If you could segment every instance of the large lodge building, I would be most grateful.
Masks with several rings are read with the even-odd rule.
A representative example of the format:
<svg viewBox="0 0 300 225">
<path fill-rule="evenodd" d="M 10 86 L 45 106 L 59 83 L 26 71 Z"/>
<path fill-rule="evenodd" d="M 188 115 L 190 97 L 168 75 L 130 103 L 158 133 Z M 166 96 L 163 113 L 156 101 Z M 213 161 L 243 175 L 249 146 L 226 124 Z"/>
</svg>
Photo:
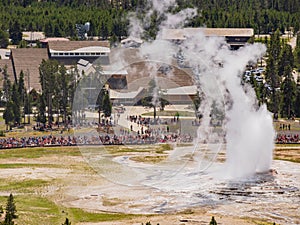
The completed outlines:
<svg viewBox="0 0 300 225">
<path fill-rule="evenodd" d="M 143 92 L 141 88 L 146 88 L 150 80 L 149 73 L 147 69 L 152 62 L 148 62 L 143 59 L 137 59 L 138 55 L 139 47 L 143 42 L 138 39 L 127 39 L 121 42 L 121 49 L 110 48 L 109 41 L 71 41 L 65 38 L 47 38 L 39 41 L 44 48 L 21 48 L 11 49 L 8 58 L 3 57 L 0 60 L 0 68 L 2 69 L 6 66 L 10 79 L 17 79 L 22 70 L 25 75 L 25 83 L 27 90 L 34 89 L 41 92 L 41 86 L 39 80 L 39 66 L 43 59 L 55 59 L 69 68 L 76 65 L 81 74 L 83 73 L 87 74 L 95 70 L 93 64 L 96 62 L 102 66 L 102 74 L 108 78 L 108 84 L 112 90 L 111 96 L 115 102 L 128 104 L 132 104 L 138 100 L 131 99 L 139 95 Z M 162 85 L 161 88 L 166 90 L 168 100 L 174 102 L 185 102 L 193 96 L 192 90 L 196 90 L 193 86 L 192 71 L 188 68 L 182 68 L 175 59 L 171 65 L 154 65 L 157 70 L 158 83 Z M 254 35 L 253 29 L 228 28 L 184 28 L 182 29 L 166 29 L 162 31 L 161 39 L 179 44 L 200 33 L 210 37 L 214 36 L 224 38 L 232 50 L 237 49 L 242 46 Z M 111 67 L 119 60 L 125 62 L 126 67 Z M 166 80 L 166 75 L 170 71 L 174 75 Z M 186 93 L 185 94 L 185 90 L 190 90 Z M 0 82 L 1 87 L 3 82 Z"/>
</svg>

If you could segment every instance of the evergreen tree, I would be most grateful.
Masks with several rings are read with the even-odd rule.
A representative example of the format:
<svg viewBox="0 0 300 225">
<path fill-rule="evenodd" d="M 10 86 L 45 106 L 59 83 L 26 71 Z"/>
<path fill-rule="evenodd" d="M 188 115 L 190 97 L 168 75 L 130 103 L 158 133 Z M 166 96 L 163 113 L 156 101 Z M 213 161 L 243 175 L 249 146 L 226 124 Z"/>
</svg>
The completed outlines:
<svg viewBox="0 0 300 225">
<path fill-rule="evenodd" d="M 277 70 L 277 65 L 273 55 L 269 55 L 269 57 L 267 61 L 266 74 L 266 80 L 268 84 L 269 84 L 271 89 L 270 94 L 270 101 L 268 105 L 269 110 L 275 114 L 278 113 L 279 109 L 279 101 L 278 97 L 277 88 L 279 87 L 280 81 L 279 83 L 279 78 Z"/>
<path fill-rule="evenodd" d="M 3 97 L 5 102 L 9 101 L 9 100 L 11 96 L 11 82 L 9 78 L 9 76 L 7 72 L 7 66 L 5 65 L 3 69 L 3 75 L 4 79 L 3 80 L 3 87 L 4 93 Z"/>
<path fill-rule="evenodd" d="M 8 44 L 9 44 L 9 40 L 7 32 L 4 31 L 0 29 L 0 48 L 7 48 Z"/>
<path fill-rule="evenodd" d="M 10 101 L 8 102 L 7 102 L 4 113 L 3 112 L 3 117 L 5 121 L 6 126 L 6 130 L 11 130 L 11 126 L 13 121 L 14 121 L 14 116 L 13 103 L 14 102 Z"/>
<path fill-rule="evenodd" d="M 194 99 L 193 100 L 194 108 L 196 117 L 200 116 L 198 115 L 200 104 L 201 106 L 201 100 L 200 95 L 198 90 L 197 93 Z"/>
<path fill-rule="evenodd" d="M 213 215 L 212 218 L 209 224 L 210 225 L 217 225 L 217 223 Z"/>
<path fill-rule="evenodd" d="M 24 73 L 22 69 L 19 76 L 18 89 L 18 94 L 20 97 L 20 102 L 21 106 L 24 106 L 24 103 L 26 91 L 24 81 Z"/>
<path fill-rule="evenodd" d="M 105 116 L 106 117 L 107 117 L 111 116 L 112 108 L 112 104 L 111 104 L 108 91 L 106 91 L 103 97 L 103 102 L 102 104 L 103 112 Z"/>
<path fill-rule="evenodd" d="M 32 113 L 31 100 L 32 102 L 31 95 L 29 93 L 27 94 L 25 94 L 24 103 L 24 112 L 25 114 L 29 114 Z M 28 123 L 30 123 L 30 116 L 29 119 Z"/>
<path fill-rule="evenodd" d="M 22 34 L 20 26 L 18 22 L 19 21 L 15 21 L 10 27 L 9 32 L 9 37 L 11 38 L 12 44 L 16 45 L 20 44 L 19 43 L 22 39 Z"/>
<path fill-rule="evenodd" d="M 59 88 L 58 83 L 58 79 L 59 65 L 57 61 L 55 60 L 45 60 L 43 59 L 41 64 L 40 65 L 39 69 L 40 77 L 40 81 L 42 88 L 42 93 L 43 91 L 42 97 L 44 98 L 43 101 L 47 105 L 48 109 L 48 123 L 50 124 L 52 123 L 52 119 L 53 111 L 52 113 L 53 107 L 53 101 L 55 104 L 57 100 L 51 98 L 59 96 L 58 95 Z"/>
<path fill-rule="evenodd" d="M 284 73 L 284 69 L 288 66 L 290 66 L 292 69 L 294 65 L 294 58 L 292 50 L 292 47 L 288 44 L 284 44 L 283 48 L 282 49 L 278 63 L 278 73 L 281 77 Z"/>
<path fill-rule="evenodd" d="M 12 87 L 12 94 L 11 98 L 13 103 L 13 107 L 14 119 L 15 124 L 20 124 L 21 120 L 21 114 L 20 112 L 21 108 L 20 101 L 20 97 L 18 91 L 18 86 L 15 82 Z"/>
<path fill-rule="evenodd" d="M 300 117 L 300 85 L 298 84 L 297 83 L 296 94 L 296 95 L 294 107 L 295 116 L 298 117 Z"/>
<path fill-rule="evenodd" d="M 294 51 L 295 65 L 298 69 L 299 72 L 300 70 L 300 32 L 298 32 L 297 37 L 295 50 Z"/>
<path fill-rule="evenodd" d="M 278 28 L 271 36 L 269 51 L 269 55 L 273 55 L 272 56 L 276 62 L 277 61 L 279 60 L 280 52 L 281 54 L 281 49 L 280 32 Z"/>
<path fill-rule="evenodd" d="M 158 90 L 156 82 L 154 79 L 152 79 L 149 81 L 147 93 L 146 97 L 144 97 L 141 101 L 142 105 L 148 107 L 152 107 L 154 111 L 154 112 L 153 116 L 155 120 L 156 118 L 156 107 L 157 107 L 159 102 L 158 95 Z M 156 96 L 156 98 L 152 97 L 155 96 Z"/>
<path fill-rule="evenodd" d="M 282 117 L 286 117 L 289 119 L 293 116 L 294 112 L 293 113 L 293 109 L 296 93 L 296 85 L 293 77 L 291 73 L 292 71 L 291 67 L 290 66 L 286 66 L 284 72 L 284 80 L 283 80 L 281 89 L 282 93 L 281 105 L 282 105 L 281 109 L 281 113 Z"/>
<path fill-rule="evenodd" d="M 106 92 L 106 90 L 104 87 L 100 90 L 100 94 L 99 92 L 97 99 L 96 104 L 98 108 L 97 107 L 98 113 L 98 124 L 102 123 L 101 122 L 101 112 L 103 109 L 104 96 Z"/>
<path fill-rule="evenodd" d="M 71 225 L 71 223 L 67 217 L 65 221 L 62 225 Z"/>
<path fill-rule="evenodd" d="M 58 81 L 57 81 L 59 88 L 59 92 L 60 92 L 58 97 L 59 97 L 60 106 L 59 108 L 63 110 L 63 119 L 66 123 L 67 113 L 67 108 L 69 104 L 68 99 L 72 99 L 68 97 L 70 97 L 70 92 L 72 92 L 71 88 L 73 88 L 70 86 L 72 79 L 72 74 L 68 74 L 66 70 L 65 66 L 61 65 L 59 66 L 59 70 Z"/>
<path fill-rule="evenodd" d="M 10 194 L 7 200 L 6 210 L 5 221 L 4 220 L 4 225 L 14 225 L 13 219 L 17 218 L 16 212 L 17 212 L 15 204 L 13 195 L 11 194 Z"/>
<path fill-rule="evenodd" d="M 46 123 L 46 117 L 45 112 L 46 114 L 46 108 L 45 97 L 43 95 L 45 94 L 43 94 L 38 97 L 38 112 L 37 121 L 44 124 Z"/>
</svg>

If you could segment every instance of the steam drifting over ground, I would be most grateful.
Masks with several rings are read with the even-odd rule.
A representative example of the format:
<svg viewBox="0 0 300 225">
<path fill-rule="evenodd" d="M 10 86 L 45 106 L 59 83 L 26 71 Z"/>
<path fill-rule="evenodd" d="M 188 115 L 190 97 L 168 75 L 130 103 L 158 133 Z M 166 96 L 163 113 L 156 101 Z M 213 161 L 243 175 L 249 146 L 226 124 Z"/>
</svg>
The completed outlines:
<svg viewBox="0 0 300 225">
<path fill-rule="evenodd" d="M 185 37 L 187 39 L 179 44 L 161 39 L 163 30 L 169 28 L 181 28 L 190 19 L 196 15 L 197 10 L 188 8 L 175 14 L 171 13 L 170 9 L 177 6 L 174 0 L 161 2 L 156 0 L 148 3 L 149 10 L 140 21 L 138 15 L 130 14 L 130 36 L 136 38 L 143 37 L 150 25 L 152 14 L 155 13 L 160 20 L 159 29 L 156 38 L 144 42 L 136 52 L 136 58 L 140 61 L 159 63 L 145 63 L 149 77 L 159 86 L 157 76 L 159 65 L 172 65 L 180 56 L 185 68 L 191 69 L 194 82 L 197 86 L 201 97 L 201 103 L 199 110 L 202 116 L 201 123 L 197 133 L 198 137 L 193 148 L 175 149 L 171 156 L 155 167 L 127 162 L 129 158 L 113 159 L 114 164 L 119 164 L 122 169 L 117 172 L 111 171 L 104 176 L 115 174 L 114 178 L 120 178 L 116 182 L 129 185 L 145 184 L 149 185 L 154 184 L 158 187 L 158 183 L 167 181 L 173 176 L 183 181 L 184 186 L 184 178 L 192 179 L 187 175 L 191 173 L 199 173 L 194 179 L 201 179 L 201 173 L 212 173 L 218 177 L 233 179 L 250 177 L 258 172 L 265 172 L 269 170 L 271 165 L 274 138 L 275 134 L 272 123 L 272 116 L 267 110 L 265 105 L 258 107 L 254 91 L 249 86 L 241 84 L 241 74 L 249 62 L 254 62 L 265 54 L 266 49 L 264 45 L 258 44 L 248 45 L 236 51 L 231 51 L 224 38 L 216 37 L 207 37 L 202 33 L 188 32 Z M 121 51 L 117 54 L 117 63 L 111 66 L 117 71 L 130 65 L 123 59 L 127 58 L 126 51 Z M 221 165 L 215 163 L 217 155 L 226 144 L 226 162 Z M 157 105 L 159 88 L 153 88 L 152 103 Z M 216 130 L 211 124 L 213 119 L 218 120 L 220 128 Z M 192 156 L 193 163 L 189 163 L 190 157 L 187 161 L 187 155 Z M 128 178 L 128 170 L 132 179 Z M 172 71 L 167 75 L 172 77 Z M 91 162 L 94 166 L 97 162 Z M 180 174 L 185 174 L 181 178 Z M 179 190 L 182 185 L 178 185 Z M 131 63 L 136 62 L 132 59 Z"/>
<path fill-rule="evenodd" d="M 164 14 L 164 19 L 160 24 L 156 39 L 145 43 L 141 46 L 140 53 L 142 58 L 149 60 L 157 60 L 167 64 L 171 64 L 173 58 L 180 53 L 183 56 L 186 66 L 192 68 L 193 72 L 194 80 L 197 85 L 202 98 L 202 103 L 199 110 L 203 116 L 198 132 L 198 139 L 195 144 L 194 153 L 200 150 L 196 148 L 202 143 L 212 143 L 207 149 L 216 154 L 220 149 L 224 140 L 224 135 L 226 135 L 226 153 L 227 157 L 226 166 L 226 177 L 231 178 L 237 178 L 252 175 L 258 172 L 265 172 L 270 168 L 272 159 L 272 153 L 275 134 L 272 123 L 272 116 L 267 110 L 265 105 L 258 107 L 255 94 L 251 87 L 241 85 L 241 75 L 246 66 L 250 62 L 254 62 L 265 54 L 266 49 L 264 45 L 260 44 L 248 45 L 237 51 L 231 51 L 224 38 L 212 37 L 206 37 L 201 33 L 194 35 L 186 36 L 187 40 L 179 45 L 173 44 L 167 41 L 161 40 L 163 30 L 169 28 L 181 28 L 186 22 L 197 14 L 197 10 L 189 8 L 181 11 L 175 14 L 170 13 L 168 9 L 176 7 L 176 1 L 171 0 L 162 2 L 157 1 L 149 1 L 148 4 L 150 8 L 142 22 L 135 17 L 131 17 L 131 36 L 141 37 L 144 29 L 150 23 L 150 19 L 154 12 L 161 18 Z M 222 128 L 223 132 L 213 132 L 210 126 L 213 106 L 226 115 L 222 122 Z M 146 68 L 153 73 L 150 75 L 155 78 L 157 69 L 153 69 Z"/>
</svg>

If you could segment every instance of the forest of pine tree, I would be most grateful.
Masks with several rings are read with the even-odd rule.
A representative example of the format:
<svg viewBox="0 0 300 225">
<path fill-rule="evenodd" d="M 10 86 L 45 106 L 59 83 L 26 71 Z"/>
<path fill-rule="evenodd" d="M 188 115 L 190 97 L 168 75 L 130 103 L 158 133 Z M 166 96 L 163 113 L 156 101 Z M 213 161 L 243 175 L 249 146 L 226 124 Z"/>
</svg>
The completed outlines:
<svg viewBox="0 0 300 225">
<path fill-rule="evenodd" d="M 9 31 L 10 37 L 19 35 L 17 31 L 44 31 L 47 37 L 67 37 L 76 38 L 76 29 L 75 25 L 84 23 L 88 21 L 91 23 L 90 36 L 98 36 L 104 39 L 113 36 L 119 38 L 127 35 L 128 22 L 126 15 L 130 12 L 142 12 L 148 2 L 145 0 L 89 0 L 85 1 L 81 0 L 44 0 L 40 1 L 36 0 L 4 0 L 0 2 L 0 30 Z M 186 25 L 196 27 L 200 26 L 215 27 L 241 27 L 254 28 L 256 33 L 266 34 L 274 31 L 278 28 L 283 32 L 293 27 L 294 32 L 299 31 L 300 17 L 300 2 L 297 0 L 249 0 L 245 1 L 231 0 L 177 0 L 178 5 L 176 9 L 169 9 L 177 11 L 184 8 L 191 7 L 196 7 L 199 14 Z"/>
</svg>

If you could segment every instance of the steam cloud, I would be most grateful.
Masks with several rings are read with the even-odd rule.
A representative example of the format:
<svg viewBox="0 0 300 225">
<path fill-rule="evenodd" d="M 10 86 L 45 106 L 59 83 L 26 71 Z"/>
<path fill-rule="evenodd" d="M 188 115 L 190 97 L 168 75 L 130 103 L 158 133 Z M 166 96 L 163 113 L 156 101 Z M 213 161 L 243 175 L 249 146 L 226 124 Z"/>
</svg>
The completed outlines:
<svg viewBox="0 0 300 225">
<path fill-rule="evenodd" d="M 142 22 L 134 15 L 130 15 L 130 36 L 140 38 L 143 36 L 144 28 L 149 26 L 151 16 L 155 11 L 159 17 L 164 16 L 165 20 L 159 25 L 159 31 L 155 40 L 143 44 L 139 50 L 140 57 L 149 60 L 160 61 L 166 63 L 171 63 L 173 56 L 177 54 L 180 48 L 188 65 L 193 69 L 194 79 L 199 89 L 203 96 L 202 103 L 199 109 L 203 116 L 198 132 L 198 143 L 206 142 L 210 143 L 216 141 L 223 142 L 224 133 L 214 133 L 210 127 L 211 113 L 213 104 L 225 112 L 225 116 L 222 127 L 226 134 L 226 176 L 232 178 L 248 176 L 257 172 L 263 172 L 268 170 L 271 165 L 275 134 L 272 123 L 272 116 L 267 110 L 265 105 L 258 108 L 255 94 L 251 87 L 241 86 L 241 79 L 240 75 L 250 61 L 255 61 L 260 57 L 264 55 L 266 50 L 265 46 L 260 44 L 248 45 L 237 51 L 231 51 L 223 38 L 212 37 L 208 38 L 201 33 L 195 35 L 187 36 L 187 40 L 178 47 L 166 41 L 161 40 L 162 30 L 166 28 L 182 28 L 188 20 L 194 17 L 197 13 L 196 9 L 185 9 L 175 14 L 168 12 L 170 8 L 176 6 L 176 0 L 161 1 L 157 0 L 148 1 L 150 8 Z M 157 69 L 149 68 L 144 68 L 152 72 L 151 77 L 155 77 Z M 218 151 L 212 147 L 211 151 Z M 154 92 L 154 97 L 158 96 Z M 157 98 L 152 101 L 156 102 Z"/>
</svg>

